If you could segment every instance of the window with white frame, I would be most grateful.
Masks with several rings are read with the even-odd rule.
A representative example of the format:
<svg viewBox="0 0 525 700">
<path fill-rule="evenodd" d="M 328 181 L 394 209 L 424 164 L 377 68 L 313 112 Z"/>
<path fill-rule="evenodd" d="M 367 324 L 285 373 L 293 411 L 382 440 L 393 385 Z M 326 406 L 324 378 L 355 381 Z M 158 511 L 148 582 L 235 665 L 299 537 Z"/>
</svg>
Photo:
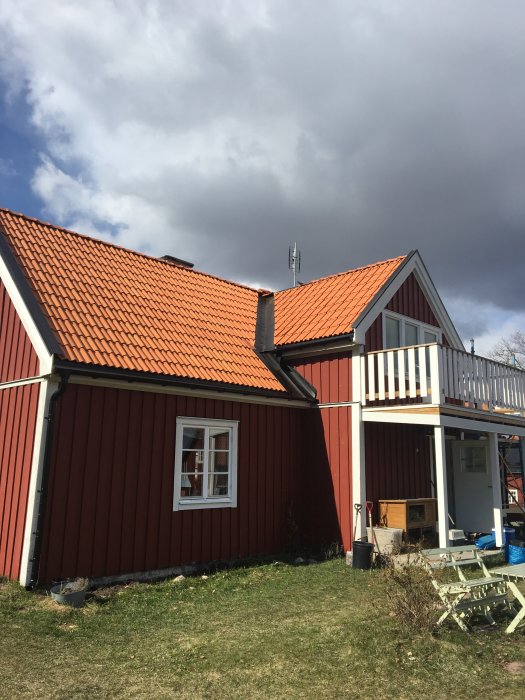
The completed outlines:
<svg viewBox="0 0 525 700">
<path fill-rule="evenodd" d="M 441 342 L 442 338 L 442 334 L 440 329 L 393 312 L 383 312 L 383 325 L 384 349 L 397 348 L 426 344 L 436 342 Z"/>
<path fill-rule="evenodd" d="M 508 502 L 509 506 L 511 506 L 519 503 L 518 498 L 518 489 L 516 488 L 508 488 L 507 491 L 508 498 Z"/>
<path fill-rule="evenodd" d="M 176 424 L 175 475 L 173 509 L 178 510 L 197 508 L 236 507 L 237 454 L 238 422 L 222 420 L 182 417 L 178 417 Z"/>
</svg>

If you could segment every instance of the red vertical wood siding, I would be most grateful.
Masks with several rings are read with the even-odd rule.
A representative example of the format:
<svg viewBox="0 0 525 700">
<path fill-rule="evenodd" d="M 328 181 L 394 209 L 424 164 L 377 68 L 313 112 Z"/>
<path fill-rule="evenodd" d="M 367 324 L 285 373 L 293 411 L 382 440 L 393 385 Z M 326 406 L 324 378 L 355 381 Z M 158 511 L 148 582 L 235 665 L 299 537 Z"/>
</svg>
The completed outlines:
<svg viewBox="0 0 525 700">
<path fill-rule="evenodd" d="M 316 546 L 328 546 L 333 543 L 343 543 L 344 548 L 349 550 L 352 536 L 352 518 L 351 409 L 350 405 L 310 411 L 308 415 L 309 455 L 307 490 L 305 496 L 305 534 L 308 542 Z"/>
<path fill-rule="evenodd" d="M 386 309 L 433 326 L 439 327 L 439 324 L 424 293 L 419 284 L 414 274 L 412 272 L 387 304 Z M 370 327 L 366 333 L 365 342 L 365 348 L 367 352 L 371 352 L 383 349 L 382 326 L 382 315 L 380 314 Z"/>
<path fill-rule="evenodd" d="M 38 402 L 40 384 L 33 384 L 0 390 L 0 575 L 15 579 L 19 578 L 25 523 L 26 517 Z"/>
<path fill-rule="evenodd" d="M 352 357 L 348 354 L 338 354 L 328 356 L 302 359 L 293 363 L 294 368 L 309 382 L 317 389 L 317 398 L 320 403 L 352 402 L 352 373 L 351 369 Z"/>
<path fill-rule="evenodd" d="M 76 385 L 70 385 L 58 403 L 42 550 L 40 580 L 45 581 L 81 575 L 93 577 L 162 569 L 185 564 L 276 553 L 286 549 L 294 521 L 300 521 L 301 491 L 305 469 L 301 448 L 306 410 Z M 176 422 L 177 415 L 239 420 L 238 467 L 238 507 L 234 508 L 172 511 Z"/>
<path fill-rule="evenodd" d="M 0 383 L 31 377 L 38 374 L 39 363 L 37 355 L 32 345 L 2 281 L 0 279 Z"/>
<path fill-rule="evenodd" d="M 365 447 L 367 499 L 376 502 L 382 499 L 396 499 L 431 497 L 430 468 L 430 445 L 425 426 L 378 423 L 366 423 L 365 428 Z"/>
<path fill-rule="evenodd" d="M 305 528 L 304 535 L 308 544 L 318 547 L 327 547 L 334 543 L 341 544 L 348 550 L 351 545 L 352 511 L 351 436 L 351 406 L 342 406 L 309 410 L 308 446 L 308 482 L 304 498 Z M 296 370 L 317 389 L 317 398 L 320 403 L 343 403 L 352 401 L 352 357 L 347 352 L 321 357 L 305 358 L 293 363 Z"/>
</svg>

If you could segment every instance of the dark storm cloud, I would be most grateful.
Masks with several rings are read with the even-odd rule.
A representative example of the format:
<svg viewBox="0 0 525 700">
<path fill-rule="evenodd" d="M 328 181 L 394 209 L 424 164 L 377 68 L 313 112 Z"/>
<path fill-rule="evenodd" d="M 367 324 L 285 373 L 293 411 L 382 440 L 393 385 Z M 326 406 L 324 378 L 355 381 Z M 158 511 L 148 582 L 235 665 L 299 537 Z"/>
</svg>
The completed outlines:
<svg viewBox="0 0 525 700">
<path fill-rule="evenodd" d="M 232 166 L 214 176 L 186 172 L 186 186 L 178 187 L 175 222 L 209 242 L 211 259 L 202 254 L 199 264 L 237 278 L 241 259 L 243 275 L 278 286 L 287 283 L 286 260 L 287 243 L 298 240 L 303 251 L 303 276 L 308 278 L 419 248 L 438 284 L 449 294 L 492 302 L 506 308 L 523 308 L 522 279 L 524 258 L 522 247 L 525 224 L 525 104 L 524 55 L 525 5 L 507 3 L 504 14 L 485 3 L 391 3 L 375 10 L 362 3 L 358 11 L 347 4 L 332 4 L 332 12 L 322 11 L 317 4 L 301 4 L 277 14 L 270 29 L 226 52 L 234 73 L 243 55 L 253 74 L 246 70 L 237 88 L 254 97 L 273 115 L 264 96 L 273 96 L 297 127 L 291 171 L 286 174 L 249 166 L 236 157 Z M 261 129 L 272 125 L 259 118 Z M 213 45 L 213 32 L 208 25 L 208 37 Z"/>
</svg>

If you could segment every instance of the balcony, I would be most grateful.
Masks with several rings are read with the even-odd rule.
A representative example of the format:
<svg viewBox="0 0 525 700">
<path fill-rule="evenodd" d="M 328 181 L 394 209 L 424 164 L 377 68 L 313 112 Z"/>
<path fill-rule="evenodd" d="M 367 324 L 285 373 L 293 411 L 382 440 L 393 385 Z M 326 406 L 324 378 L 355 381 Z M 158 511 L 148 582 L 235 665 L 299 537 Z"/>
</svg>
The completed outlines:
<svg viewBox="0 0 525 700">
<path fill-rule="evenodd" d="M 423 345 L 368 353 L 361 357 L 361 403 L 363 407 L 391 406 L 422 403 L 440 406 L 454 406 L 491 413 L 525 414 L 525 372 L 513 367 L 459 350 L 434 343 Z"/>
</svg>

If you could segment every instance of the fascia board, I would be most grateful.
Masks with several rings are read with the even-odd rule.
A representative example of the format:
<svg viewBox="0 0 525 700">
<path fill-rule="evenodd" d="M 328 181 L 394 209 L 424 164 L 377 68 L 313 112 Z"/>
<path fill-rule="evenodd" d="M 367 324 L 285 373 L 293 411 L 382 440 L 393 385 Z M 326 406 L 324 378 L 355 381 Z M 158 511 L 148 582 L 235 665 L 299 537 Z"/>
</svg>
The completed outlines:
<svg viewBox="0 0 525 700">
<path fill-rule="evenodd" d="M 255 394 L 235 392 L 234 386 L 230 391 L 209 389 L 185 386 L 153 384 L 146 381 L 135 381 L 131 382 L 124 379 L 114 379 L 107 377 L 84 376 L 72 374 L 69 380 L 69 384 L 75 384 L 96 387 L 100 387 L 159 394 L 186 396 L 224 401 L 232 401 L 240 403 L 247 403 L 274 406 L 301 408 L 309 409 L 313 403 L 305 399 L 289 398 L 284 397 L 280 398 Z"/>
<path fill-rule="evenodd" d="M 366 332 L 409 276 L 413 272 L 424 293 L 431 308 L 447 338 L 455 349 L 465 350 L 464 346 L 436 289 L 418 251 L 414 250 L 410 253 L 402 264 L 385 284 L 357 320 L 354 327 L 355 341 L 364 346 Z"/>
<path fill-rule="evenodd" d="M 36 298 L 14 256 L 4 236 L 0 225 L 0 275 L 11 301 L 36 352 L 40 363 L 40 374 L 47 374 L 52 372 L 53 354 L 61 354 L 62 350 L 49 325 Z"/>
</svg>

